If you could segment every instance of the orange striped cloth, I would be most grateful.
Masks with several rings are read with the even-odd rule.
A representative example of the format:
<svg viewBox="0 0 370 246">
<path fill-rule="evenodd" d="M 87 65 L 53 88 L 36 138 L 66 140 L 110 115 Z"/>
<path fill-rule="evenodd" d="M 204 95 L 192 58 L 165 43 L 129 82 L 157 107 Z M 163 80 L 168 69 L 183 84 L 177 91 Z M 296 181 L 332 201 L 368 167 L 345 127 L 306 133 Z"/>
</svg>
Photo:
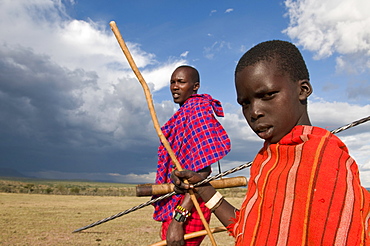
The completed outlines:
<svg viewBox="0 0 370 246">
<path fill-rule="evenodd" d="M 245 199 L 233 222 L 229 227 L 231 234 L 235 237 L 236 245 L 331 245 L 369 245 L 369 219 L 370 193 L 361 186 L 357 164 L 348 154 L 348 150 L 344 143 L 328 131 L 317 127 L 307 126 L 297 126 L 276 144 L 265 144 L 256 157 L 251 168 L 251 174 Z"/>
</svg>

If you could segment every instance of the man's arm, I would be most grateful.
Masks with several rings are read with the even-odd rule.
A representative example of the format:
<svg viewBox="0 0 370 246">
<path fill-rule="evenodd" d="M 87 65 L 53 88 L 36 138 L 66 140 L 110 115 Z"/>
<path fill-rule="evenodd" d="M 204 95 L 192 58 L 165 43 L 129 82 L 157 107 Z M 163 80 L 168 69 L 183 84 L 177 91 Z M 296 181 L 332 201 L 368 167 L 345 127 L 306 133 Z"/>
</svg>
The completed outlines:
<svg viewBox="0 0 370 246">
<path fill-rule="evenodd" d="M 166 237 L 167 243 L 167 245 L 171 246 L 172 245 L 181 245 L 184 241 L 184 231 L 183 226 L 184 222 L 179 222 L 177 221 L 173 218 L 169 226 Z M 189 211 L 193 208 L 193 203 L 191 200 L 190 196 L 188 193 L 184 194 L 184 199 L 183 199 L 181 204 L 178 204 L 182 207 Z M 202 178 L 203 179 L 207 178 L 211 172 L 211 167 L 209 166 L 197 172 Z"/>
</svg>

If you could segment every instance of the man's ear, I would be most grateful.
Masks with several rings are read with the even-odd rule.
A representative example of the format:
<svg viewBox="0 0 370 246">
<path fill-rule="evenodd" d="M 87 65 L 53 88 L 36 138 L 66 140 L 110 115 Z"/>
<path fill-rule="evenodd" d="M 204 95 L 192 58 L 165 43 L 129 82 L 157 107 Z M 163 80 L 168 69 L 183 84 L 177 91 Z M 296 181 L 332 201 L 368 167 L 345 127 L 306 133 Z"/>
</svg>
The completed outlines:
<svg viewBox="0 0 370 246">
<path fill-rule="evenodd" d="M 300 90 L 299 96 L 299 100 L 304 101 L 306 101 L 308 97 L 312 94 L 313 90 L 311 85 L 309 81 L 307 80 L 302 80 L 298 81 L 298 82 Z"/>
<path fill-rule="evenodd" d="M 197 92 L 200 87 L 200 83 L 199 82 L 195 82 L 193 86 L 193 91 L 196 92 Z"/>
</svg>

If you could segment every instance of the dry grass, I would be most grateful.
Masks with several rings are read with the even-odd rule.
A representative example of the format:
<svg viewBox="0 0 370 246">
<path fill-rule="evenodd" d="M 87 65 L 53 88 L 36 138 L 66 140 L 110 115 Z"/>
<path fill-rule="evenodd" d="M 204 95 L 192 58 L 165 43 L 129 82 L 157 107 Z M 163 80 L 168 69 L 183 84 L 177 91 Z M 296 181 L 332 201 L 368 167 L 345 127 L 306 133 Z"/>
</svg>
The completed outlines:
<svg viewBox="0 0 370 246">
<path fill-rule="evenodd" d="M 153 207 L 149 206 L 116 219 L 78 233 L 72 233 L 72 231 L 145 202 L 151 198 L 144 197 L 83 196 L 27 194 L 0 193 L 0 245 L 121 245 L 132 246 L 149 245 L 160 240 L 159 235 L 160 223 L 156 222 L 152 219 Z M 220 245 L 233 245 L 233 239 L 225 232 L 215 234 L 216 242 Z M 242 199 L 242 198 L 231 198 L 227 200 L 239 207 Z M 212 218 L 211 227 L 220 226 L 216 218 Z M 207 237 L 201 245 L 211 245 Z"/>
</svg>

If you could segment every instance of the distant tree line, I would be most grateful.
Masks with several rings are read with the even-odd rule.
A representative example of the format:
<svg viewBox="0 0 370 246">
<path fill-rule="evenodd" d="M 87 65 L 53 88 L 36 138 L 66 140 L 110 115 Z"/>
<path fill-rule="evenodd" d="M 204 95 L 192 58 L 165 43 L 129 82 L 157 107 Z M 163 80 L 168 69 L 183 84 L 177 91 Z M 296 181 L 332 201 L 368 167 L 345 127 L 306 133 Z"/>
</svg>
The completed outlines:
<svg viewBox="0 0 370 246">
<path fill-rule="evenodd" d="M 88 183 L 74 184 L 68 184 L 67 182 L 61 183 L 55 183 L 42 184 L 26 182 L 5 180 L 0 180 L 0 192 L 7 193 L 17 193 L 40 194 L 69 195 L 81 195 L 104 196 L 136 196 L 136 192 L 135 187 L 131 186 L 125 187 L 116 187 L 113 185 L 108 187 L 105 185 L 100 187 L 92 186 Z"/>
</svg>

